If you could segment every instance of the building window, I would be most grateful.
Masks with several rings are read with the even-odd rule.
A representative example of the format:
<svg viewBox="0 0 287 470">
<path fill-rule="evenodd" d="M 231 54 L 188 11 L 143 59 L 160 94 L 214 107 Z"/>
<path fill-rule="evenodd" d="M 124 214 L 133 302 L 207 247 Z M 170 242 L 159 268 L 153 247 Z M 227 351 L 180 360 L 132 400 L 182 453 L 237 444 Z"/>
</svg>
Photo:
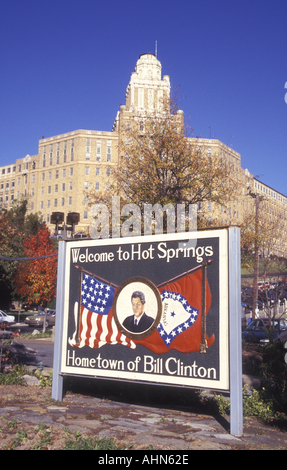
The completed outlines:
<svg viewBox="0 0 287 470">
<path fill-rule="evenodd" d="M 61 206 L 64 206 L 65 204 L 65 198 L 62 198 L 61 201 Z"/>
<path fill-rule="evenodd" d="M 90 160 L 91 146 L 91 140 L 90 138 L 86 138 L 86 160 Z"/>
<path fill-rule="evenodd" d="M 74 139 L 72 139 L 71 142 L 71 162 L 75 161 L 74 160 Z"/>
<path fill-rule="evenodd" d="M 100 176 L 100 167 L 96 167 L 96 176 Z"/>
<path fill-rule="evenodd" d="M 54 207 L 57 207 L 57 199 L 54 199 Z"/>
<path fill-rule="evenodd" d="M 72 205 L 72 197 L 70 195 L 69 200 L 69 205 Z"/>
<path fill-rule="evenodd" d="M 56 159 L 56 164 L 59 164 L 60 162 L 60 143 L 57 143 Z"/>
<path fill-rule="evenodd" d="M 63 163 L 66 163 L 67 153 L 67 141 L 64 141 L 64 148 L 63 159 Z"/>
<path fill-rule="evenodd" d="M 88 211 L 84 211 L 83 219 L 86 220 L 88 219 Z"/>
<path fill-rule="evenodd" d="M 49 159 L 50 163 L 49 163 L 51 167 L 53 164 L 53 144 L 51 144 L 50 147 Z"/>
<path fill-rule="evenodd" d="M 85 181 L 84 185 L 84 189 L 87 190 L 89 189 L 89 182 L 87 181 Z"/>
<path fill-rule="evenodd" d="M 56 170 L 55 178 L 58 179 L 59 177 L 59 170 Z"/>
<path fill-rule="evenodd" d="M 96 157 L 96 161 L 100 161 L 101 159 L 101 139 L 97 139 Z"/>
<path fill-rule="evenodd" d="M 58 192 L 58 184 L 56 184 L 55 187 L 55 192 Z"/>
<path fill-rule="evenodd" d="M 107 143 L 107 162 L 111 162 L 111 140 L 108 140 Z"/>
<path fill-rule="evenodd" d="M 65 183 L 62 183 L 62 192 L 65 192 Z"/>
<path fill-rule="evenodd" d="M 139 108 L 143 108 L 144 106 L 144 90 L 143 88 L 139 88 L 138 93 L 138 106 Z"/>
<path fill-rule="evenodd" d="M 96 190 L 100 190 L 100 182 L 96 182 L 95 184 L 95 188 Z"/>
<path fill-rule="evenodd" d="M 73 176 L 73 167 L 70 167 L 70 176 Z"/>
<path fill-rule="evenodd" d="M 43 149 L 43 169 L 46 165 L 46 146 L 44 146 Z M 21 171 L 21 165 L 19 165 L 20 167 L 19 171 Z"/>
<path fill-rule="evenodd" d="M 89 176 L 90 172 L 90 167 L 85 167 L 85 175 L 88 176 Z"/>
<path fill-rule="evenodd" d="M 71 191 L 73 188 L 73 182 L 70 182 L 69 185 L 69 190 Z"/>
</svg>

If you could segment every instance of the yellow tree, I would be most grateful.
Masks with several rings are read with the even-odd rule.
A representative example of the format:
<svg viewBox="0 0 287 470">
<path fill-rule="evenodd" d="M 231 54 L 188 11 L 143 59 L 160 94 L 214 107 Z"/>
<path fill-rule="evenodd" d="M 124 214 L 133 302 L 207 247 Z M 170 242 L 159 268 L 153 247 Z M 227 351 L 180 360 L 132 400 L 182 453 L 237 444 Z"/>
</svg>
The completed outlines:
<svg viewBox="0 0 287 470">
<path fill-rule="evenodd" d="M 125 123 L 120 131 L 119 155 L 118 164 L 112 172 L 109 191 L 101 192 L 93 190 L 86 193 L 90 206 L 96 203 L 104 203 L 111 209 L 111 196 L 120 196 L 122 204 L 133 203 L 140 207 L 143 214 L 144 204 L 154 205 L 159 204 L 163 207 L 169 204 L 183 204 L 187 207 L 191 204 L 207 201 L 225 205 L 234 195 L 237 185 L 237 181 L 231 177 L 228 164 L 218 155 L 211 155 L 199 139 L 189 138 L 189 128 L 184 125 L 183 114 L 177 107 L 173 100 L 168 100 L 163 103 L 160 113 L 153 111 L 135 116 L 127 130 Z"/>
<path fill-rule="evenodd" d="M 254 268 L 253 293 L 253 299 L 252 318 L 255 319 L 255 311 L 257 306 L 258 292 L 259 256 L 263 260 L 261 264 L 264 266 L 264 274 L 265 279 L 274 257 L 282 255 L 282 250 L 283 234 L 286 233 L 285 222 L 285 218 L 279 213 L 269 213 L 267 201 L 257 193 L 249 192 L 249 195 L 254 198 L 255 202 L 254 206 L 254 210 L 245 215 L 241 228 L 241 242 L 243 257 L 243 263 L 250 258 Z M 266 301 L 268 314 L 271 321 L 271 314 L 270 305 Z M 265 300 L 268 301 L 267 289 L 265 289 Z"/>
</svg>

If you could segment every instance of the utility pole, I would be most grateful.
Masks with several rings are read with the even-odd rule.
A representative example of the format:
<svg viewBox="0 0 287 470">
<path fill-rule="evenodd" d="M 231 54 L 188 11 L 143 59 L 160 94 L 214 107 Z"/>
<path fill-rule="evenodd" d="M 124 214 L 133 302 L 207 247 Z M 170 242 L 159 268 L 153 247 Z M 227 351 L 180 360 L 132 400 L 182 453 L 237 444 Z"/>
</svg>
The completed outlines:
<svg viewBox="0 0 287 470">
<path fill-rule="evenodd" d="M 254 269 L 253 292 L 253 297 L 252 316 L 252 320 L 254 320 L 258 311 L 258 287 L 259 265 L 259 238 L 258 240 L 259 234 L 259 207 L 260 203 L 263 199 L 263 197 L 256 193 L 256 194 L 249 191 L 250 196 L 255 199 L 255 230 L 254 263 Z"/>
</svg>

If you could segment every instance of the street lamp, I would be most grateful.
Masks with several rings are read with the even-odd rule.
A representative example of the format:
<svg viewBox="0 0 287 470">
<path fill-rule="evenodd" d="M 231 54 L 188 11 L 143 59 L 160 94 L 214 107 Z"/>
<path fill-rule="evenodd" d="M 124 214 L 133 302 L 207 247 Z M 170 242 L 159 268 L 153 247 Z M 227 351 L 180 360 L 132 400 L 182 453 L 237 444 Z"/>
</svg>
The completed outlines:
<svg viewBox="0 0 287 470">
<path fill-rule="evenodd" d="M 264 198 L 257 193 L 254 193 L 249 190 L 248 195 L 255 199 L 255 209 L 256 207 L 255 216 L 255 243 L 254 250 L 255 248 L 254 259 L 254 270 L 253 293 L 253 297 L 252 316 L 253 321 L 259 312 L 258 307 L 258 287 L 259 265 L 259 242 L 258 238 L 259 232 L 259 204 Z"/>
<path fill-rule="evenodd" d="M 64 219 L 64 213 L 62 212 L 53 212 L 51 216 L 51 223 L 56 225 L 55 229 L 55 233 L 56 237 L 58 234 L 58 230 L 63 228 L 58 225 L 62 223 L 63 223 Z"/>
<path fill-rule="evenodd" d="M 75 226 L 79 223 L 80 219 L 80 214 L 75 212 L 68 213 L 67 217 L 66 218 L 66 223 L 61 226 L 59 224 L 64 222 L 64 213 L 62 212 L 53 212 L 51 216 L 51 223 L 56 225 L 55 232 L 56 237 L 58 234 L 58 230 L 62 230 L 64 233 L 63 232 L 64 237 L 62 238 L 66 239 L 67 237 L 67 231 L 71 231 L 73 235 L 75 231 Z"/>
</svg>

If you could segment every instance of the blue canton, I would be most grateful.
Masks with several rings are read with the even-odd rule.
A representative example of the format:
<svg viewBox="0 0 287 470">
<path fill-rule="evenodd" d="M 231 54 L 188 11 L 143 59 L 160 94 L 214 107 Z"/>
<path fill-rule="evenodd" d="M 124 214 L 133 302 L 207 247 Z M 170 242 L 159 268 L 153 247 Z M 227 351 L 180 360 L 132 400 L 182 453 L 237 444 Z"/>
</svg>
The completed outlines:
<svg viewBox="0 0 287 470">
<path fill-rule="evenodd" d="M 83 275 L 81 298 L 81 304 L 88 310 L 98 314 L 107 315 L 112 307 L 115 291 L 113 287 L 99 281 L 95 278 L 86 274 Z"/>
</svg>

